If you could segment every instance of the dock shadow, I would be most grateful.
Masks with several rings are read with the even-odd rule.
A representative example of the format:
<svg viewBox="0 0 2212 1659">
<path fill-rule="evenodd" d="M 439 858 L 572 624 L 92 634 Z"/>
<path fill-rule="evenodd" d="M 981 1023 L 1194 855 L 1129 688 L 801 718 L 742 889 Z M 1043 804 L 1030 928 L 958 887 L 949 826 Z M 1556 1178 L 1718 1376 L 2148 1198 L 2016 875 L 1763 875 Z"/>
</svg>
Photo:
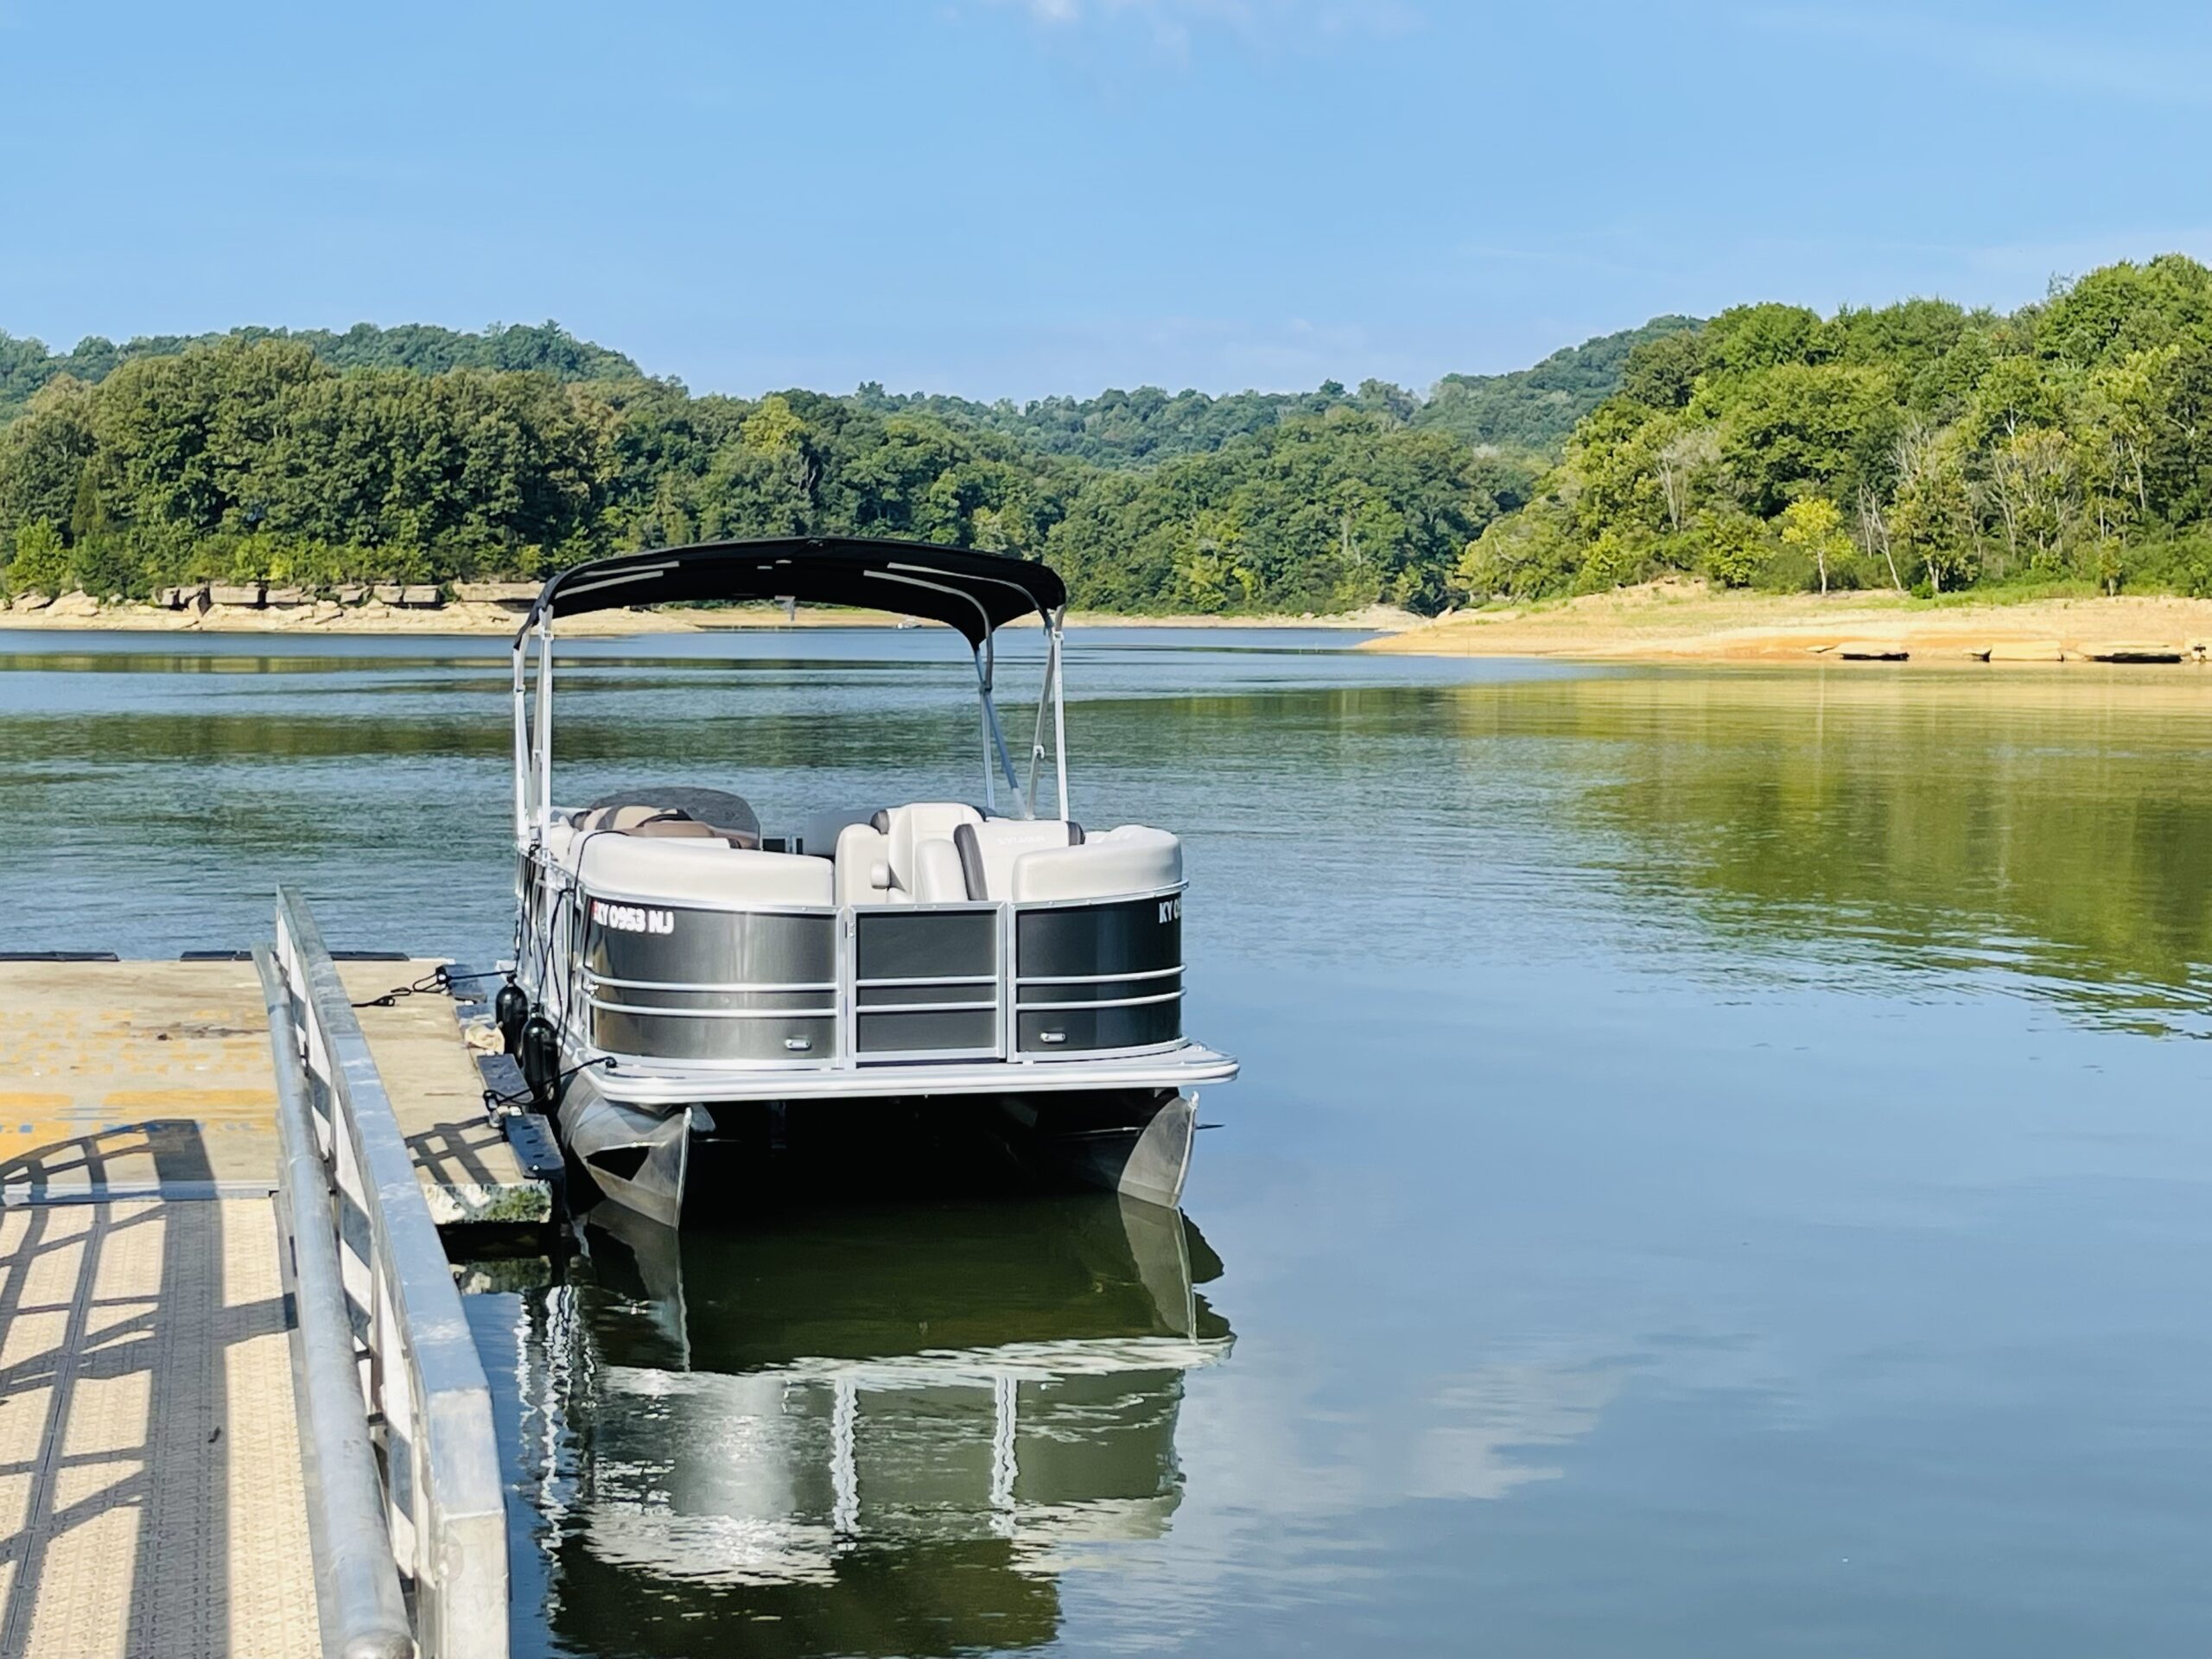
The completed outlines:
<svg viewBox="0 0 2212 1659">
<path fill-rule="evenodd" d="M 428 1173 L 436 1185 L 498 1185 L 500 1179 L 484 1160 L 480 1149 L 484 1143 L 504 1141 L 499 1128 L 480 1117 L 469 1122 L 437 1124 L 404 1138 L 417 1170 Z"/>
<path fill-rule="evenodd" d="M 232 1651 L 233 1548 L 231 1348 L 289 1326 L 281 1295 L 228 1305 L 235 1252 L 256 1248 L 251 1232 L 232 1237 L 238 1211 L 219 1200 L 200 1126 L 167 1120 L 60 1140 L 0 1162 L 0 1191 L 41 1195 L 0 1205 L 0 1478 L 9 1531 L 0 1544 L 0 1656 L 54 1650 L 221 1655 Z M 158 1197 L 143 1179 L 150 1163 Z"/>
</svg>

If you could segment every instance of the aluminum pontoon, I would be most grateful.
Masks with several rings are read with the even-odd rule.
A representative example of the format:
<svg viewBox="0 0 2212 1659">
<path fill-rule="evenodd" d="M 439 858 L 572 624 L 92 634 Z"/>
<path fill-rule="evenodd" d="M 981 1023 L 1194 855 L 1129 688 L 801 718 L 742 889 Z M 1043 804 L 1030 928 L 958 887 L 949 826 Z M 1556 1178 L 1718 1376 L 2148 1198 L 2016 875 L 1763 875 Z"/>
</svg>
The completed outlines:
<svg viewBox="0 0 2212 1659">
<path fill-rule="evenodd" d="M 1138 825 L 1087 830 L 1071 816 L 1065 740 L 1065 584 L 1044 564 L 1009 556 L 886 540 L 790 538 L 689 546 L 586 563 L 548 581 L 514 641 L 514 821 L 519 868 L 516 976 L 498 1003 L 508 1042 L 573 1155 L 607 1197 L 666 1224 L 679 1221 L 694 1139 L 765 1121 L 777 1141 L 797 1118 L 861 1103 L 896 1103 L 925 1113 L 980 1105 L 1025 1160 L 1164 1205 L 1179 1202 L 1191 1153 L 1197 1087 L 1233 1077 L 1237 1064 L 1183 1034 L 1182 846 L 1171 832 Z M 561 805 L 552 774 L 555 621 L 610 607 L 735 600 L 868 607 L 952 627 L 973 654 L 983 756 L 982 801 L 829 802 L 804 820 L 765 830 L 743 798 L 703 781 L 637 789 L 578 804 Z M 1034 613 L 1045 624 L 1045 672 L 1024 775 L 1014 765 L 994 699 L 996 630 Z"/>
</svg>

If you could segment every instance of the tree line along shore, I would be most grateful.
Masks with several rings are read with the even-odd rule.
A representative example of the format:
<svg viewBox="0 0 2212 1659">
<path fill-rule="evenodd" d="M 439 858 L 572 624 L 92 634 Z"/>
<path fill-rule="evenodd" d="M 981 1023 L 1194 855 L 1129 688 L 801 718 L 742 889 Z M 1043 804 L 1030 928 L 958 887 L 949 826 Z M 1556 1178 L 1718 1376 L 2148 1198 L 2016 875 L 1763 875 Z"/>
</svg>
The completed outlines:
<svg viewBox="0 0 2212 1659">
<path fill-rule="evenodd" d="M 512 636 L 521 624 L 541 583 L 486 582 L 440 585 L 342 583 L 325 592 L 251 582 L 188 584 L 160 589 L 151 600 L 99 599 L 79 588 L 53 596 L 30 591 L 0 599 L 0 630 L 67 631 L 185 631 L 213 633 L 393 633 Z M 649 633 L 786 627 L 908 627 L 916 624 L 893 613 L 861 607 L 741 603 L 614 608 L 564 620 L 559 626 L 563 635 L 632 636 Z M 1294 627 L 1387 633 L 1416 625 L 1424 620 L 1402 610 L 1377 606 L 1338 614 L 1205 616 L 1070 611 L 1071 627 L 1224 628 Z M 1018 628 L 1039 625 L 1033 616 L 1011 625 Z"/>
<path fill-rule="evenodd" d="M 536 579 L 588 556 L 690 541 L 805 533 L 907 537 L 1051 558 L 1081 607 L 1122 613 L 1330 614 L 1386 602 L 1431 613 L 1448 602 L 1448 573 L 1473 535 L 1535 481 L 1577 419 L 1610 392 L 1634 343 L 1681 322 L 1664 319 L 1501 377 L 1448 376 L 1424 397 L 1376 382 L 1299 394 L 1137 391 L 996 405 L 863 388 L 842 397 L 798 390 L 753 398 L 700 396 L 551 327 L 464 334 L 421 328 L 83 343 L 67 354 L 0 336 L 0 581 L 10 593 L 144 599 L 177 584 L 262 582 L 324 595 L 349 582 L 420 586 Z"/>
<path fill-rule="evenodd" d="M 1421 393 L 1374 380 L 1302 393 L 1133 391 L 995 404 L 883 390 L 703 397 L 552 325 L 462 333 L 425 326 L 84 342 L 65 353 L 0 334 L 0 588 L 14 605 L 81 592 L 110 608 L 180 588 L 260 585 L 329 605 L 353 586 L 460 591 L 465 584 L 533 582 L 583 557 L 690 540 L 795 533 L 906 537 L 1049 558 L 1087 611 L 1192 616 L 1338 615 L 1382 604 L 1429 617 L 1694 578 L 1722 593 L 1997 594 L 2060 587 L 2106 594 L 2212 594 L 2212 271 L 2172 255 L 2096 270 L 2007 315 L 1924 298 L 1825 315 L 1789 304 L 1745 304 L 1705 321 L 1666 316 L 1500 376 L 1448 375 Z"/>
</svg>

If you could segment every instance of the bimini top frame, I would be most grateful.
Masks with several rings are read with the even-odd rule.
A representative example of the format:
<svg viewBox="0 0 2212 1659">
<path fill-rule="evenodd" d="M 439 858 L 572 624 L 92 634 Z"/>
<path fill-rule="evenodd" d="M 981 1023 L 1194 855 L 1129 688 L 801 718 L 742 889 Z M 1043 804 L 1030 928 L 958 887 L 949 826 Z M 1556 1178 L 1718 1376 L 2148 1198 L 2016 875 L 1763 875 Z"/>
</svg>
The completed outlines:
<svg viewBox="0 0 2212 1659">
<path fill-rule="evenodd" d="M 646 605 L 765 600 L 863 607 L 944 623 L 966 639 L 975 657 L 984 747 L 985 805 L 995 809 L 998 779 L 1002 776 L 1025 818 L 1034 817 L 1049 714 L 1058 814 L 1068 815 L 1063 673 L 1063 624 L 1067 601 L 1065 582 L 1049 566 L 1009 556 L 902 541 L 837 537 L 785 537 L 696 544 L 590 561 L 548 580 L 515 636 L 513 671 L 516 830 L 518 845 L 540 839 L 551 821 L 552 639 L 555 617 Z M 1048 634 L 1045 686 L 1039 697 L 1027 784 L 1017 774 L 999 723 L 994 696 L 995 631 L 1034 612 Z M 538 665 L 533 718 L 526 664 L 534 639 Z"/>
<path fill-rule="evenodd" d="M 946 623 L 979 649 L 996 628 L 1034 612 L 1048 620 L 1067 605 L 1065 585 L 1048 566 L 1013 556 L 899 541 L 817 537 L 765 539 L 698 544 L 591 561 L 548 580 L 519 631 L 526 635 L 546 612 L 573 615 L 611 608 L 674 603 L 768 600 L 873 607 Z"/>
</svg>

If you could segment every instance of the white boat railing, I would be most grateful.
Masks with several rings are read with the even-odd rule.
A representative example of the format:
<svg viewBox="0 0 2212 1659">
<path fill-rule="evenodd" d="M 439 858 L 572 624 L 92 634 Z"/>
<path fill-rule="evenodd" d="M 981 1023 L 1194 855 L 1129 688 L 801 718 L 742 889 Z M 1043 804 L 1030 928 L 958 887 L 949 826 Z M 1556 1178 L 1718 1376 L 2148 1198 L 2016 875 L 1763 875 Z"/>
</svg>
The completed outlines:
<svg viewBox="0 0 2212 1659">
<path fill-rule="evenodd" d="M 507 1541 L 503 1490 L 488 1384 L 407 1146 L 351 1003 L 309 910 L 294 890 L 278 889 L 275 950 L 262 952 L 286 1141 L 283 1198 L 300 1327 L 295 1350 L 327 1653 L 362 1656 L 409 1651 L 390 1644 L 394 1611 L 411 1608 L 412 1645 L 423 1659 L 505 1659 L 509 1644 Z"/>
</svg>

